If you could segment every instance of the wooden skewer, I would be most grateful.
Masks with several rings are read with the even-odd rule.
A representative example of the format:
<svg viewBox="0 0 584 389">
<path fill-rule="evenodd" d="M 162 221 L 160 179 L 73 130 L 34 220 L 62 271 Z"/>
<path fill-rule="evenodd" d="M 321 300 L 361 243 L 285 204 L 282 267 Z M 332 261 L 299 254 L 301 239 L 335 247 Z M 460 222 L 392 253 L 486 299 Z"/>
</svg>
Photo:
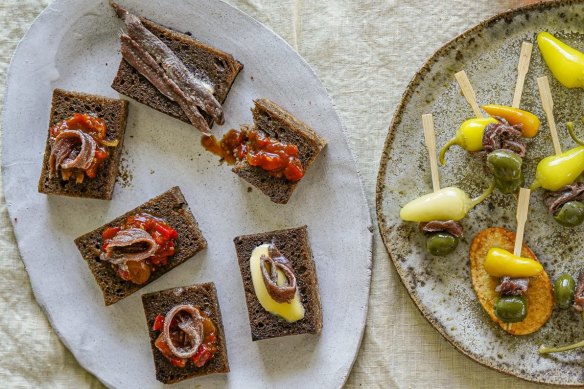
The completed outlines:
<svg viewBox="0 0 584 389">
<path fill-rule="evenodd" d="M 432 114 L 423 114 L 422 117 L 424 132 L 425 143 L 428 151 L 430 163 L 431 170 L 432 182 L 434 192 L 440 190 L 440 184 L 438 168 L 436 154 L 436 148 L 435 133 Z"/>
<path fill-rule="evenodd" d="M 549 125 L 553 143 L 554 149 L 557 156 L 562 153 L 555 122 L 553 112 L 553 101 L 547 76 L 545 76 L 537 79 L 540 95 L 544 112 L 546 113 L 546 117 Z"/>
<path fill-rule="evenodd" d="M 463 70 L 455 74 L 456 79 L 466 100 L 471 107 L 476 117 L 480 118 L 484 117 L 476 101 L 476 96 L 471 84 L 464 70 Z"/>
<path fill-rule="evenodd" d="M 527 218 L 530 196 L 530 190 L 526 188 L 521 188 L 519 194 L 516 217 L 517 221 L 516 237 L 515 242 L 514 251 L 514 255 L 521 256 L 522 247 L 524 232 L 525 225 Z"/>
<path fill-rule="evenodd" d="M 518 66 L 518 75 L 514 95 L 512 105 L 515 108 L 519 108 L 523 90 L 525 80 L 529 67 L 533 44 L 527 42 L 523 42 L 522 44 L 520 56 Z"/>
</svg>

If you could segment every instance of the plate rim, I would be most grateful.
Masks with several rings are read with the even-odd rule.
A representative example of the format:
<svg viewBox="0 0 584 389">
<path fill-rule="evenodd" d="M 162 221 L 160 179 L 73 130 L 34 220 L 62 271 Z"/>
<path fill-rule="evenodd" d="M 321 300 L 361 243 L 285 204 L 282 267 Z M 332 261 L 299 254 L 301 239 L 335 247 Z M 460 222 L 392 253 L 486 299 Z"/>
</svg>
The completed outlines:
<svg viewBox="0 0 584 389">
<path fill-rule="evenodd" d="M 405 275 L 398 263 L 397 259 L 393 257 L 389 247 L 389 243 L 386 238 L 388 229 L 383 213 L 384 189 L 385 184 L 386 170 L 390 154 L 388 150 L 392 145 L 398 127 L 401 123 L 403 114 L 413 95 L 417 85 L 428 74 L 433 64 L 437 62 L 441 56 L 451 51 L 457 43 L 494 25 L 502 20 L 510 20 L 518 16 L 541 10 L 545 11 L 552 8 L 557 8 L 574 4 L 583 4 L 584 0 L 556 0 L 548 1 L 544 0 L 539 2 L 526 5 L 504 11 L 496 14 L 467 29 L 438 48 L 422 65 L 416 72 L 406 87 L 392 117 L 381 155 L 376 183 L 375 208 L 378 227 L 385 249 L 398 275 L 401 283 L 407 292 L 408 296 L 427 322 L 451 345 L 458 351 L 471 360 L 483 366 L 509 376 L 515 377 L 527 382 L 559 386 L 581 387 L 584 383 L 571 383 L 549 382 L 530 378 L 530 377 L 492 364 L 487 360 L 472 354 L 466 350 L 444 331 L 437 321 L 433 319 L 421 303 L 420 299 L 414 295 L 408 283 L 404 281 Z"/>
<path fill-rule="evenodd" d="M 373 259 L 373 221 L 369 204 L 367 200 L 363 179 L 354 151 L 351 147 L 346 126 L 338 112 L 335 104 L 326 86 L 307 60 L 288 42 L 271 28 L 240 9 L 224 0 L 211 0 L 220 4 L 267 31 L 279 42 L 296 55 L 302 65 L 321 86 L 332 109 L 339 122 L 343 141 L 349 152 L 351 162 L 358 179 L 360 191 L 360 205 L 365 211 L 365 220 L 367 224 L 364 237 L 368 248 L 365 257 L 366 298 L 362 307 L 362 313 L 359 319 L 360 327 L 355 350 L 351 352 L 352 356 L 346 370 L 342 375 L 338 387 L 344 386 L 350 375 L 360 351 L 365 332 L 369 310 L 369 301 L 371 286 L 371 279 Z M 42 18 L 47 17 L 48 13 L 68 2 L 76 5 L 81 3 L 73 0 L 52 0 L 34 19 L 23 36 L 19 41 L 13 51 L 6 71 L 5 88 L 2 112 L 2 128 L 5 129 L 6 114 L 9 109 L 8 98 L 10 94 L 12 81 L 14 77 L 14 62 L 22 48 L 21 44 L 30 37 L 31 33 Z M 79 359 L 70 344 L 53 325 L 53 320 L 48 308 L 45 303 L 41 303 L 37 295 L 37 291 L 31 284 L 31 289 L 35 302 L 40 308 L 59 340 L 71 353 L 79 365 L 105 386 L 110 387 L 111 382 L 105 382 L 97 375 L 95 369 L 88 367 L 86 363 Z M 6 142 L 1 142 L 2 155 L 0 163 L 2 167 L 2 178 L 4 183 L 6 174 L 5 163 L 5 155 Z M 6 206 L 11 228 L 14 234 L 14 220 L 13 210 L 9 207 L 5 197 Z M 20 241 L 14 235 L 19 256 L 24 265 L 21 252 Z M 25 264 L 25 269 L 30 282 L 30 278 Z M 192 0 L 182 0 L 188 3 Z M 2 191 L 5 196 L 4 185 Z"/>
</svg>

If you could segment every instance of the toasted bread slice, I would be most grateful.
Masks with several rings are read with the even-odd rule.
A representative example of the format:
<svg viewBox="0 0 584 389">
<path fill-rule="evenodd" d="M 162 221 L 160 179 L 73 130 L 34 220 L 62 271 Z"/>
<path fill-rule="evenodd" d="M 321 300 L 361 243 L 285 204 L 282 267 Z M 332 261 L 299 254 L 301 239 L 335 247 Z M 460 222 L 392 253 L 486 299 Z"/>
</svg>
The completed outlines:
<svg viewBox="0 0 584 389">
<path fill-rule="evenodd" d="M 517 335 L 527 335 L 539 330 L 547 321 L 550 317 L 554 306 L 554 299 L 551 281 L 545 271 L 535 277 L 529 277 L 529 287 L 525 296 L 528 306 L 527 316 L 522 322 L 514 323 L 504 323 L 494 314 L 494 305 L 500 296 L 495 290 L 500 279 L 490 276 L 485 270 L 483 264 L 490 248 L 497 247 L 513 252 L 515 237 L 515 233 L 500 227 L 492 227 L 482 231 L 473 239 L 470 249 L 470 268 L 473 287 L 481 304 L 493 321 L 510 334 Z M 523 244 L 521 256 L 537 260 L 536 256 L 530 248 Z"/>
<path fill-rule="evenodd" d="M 106 224 L 74 240 L 83 258 L 87 263 L 95 279 L 103 294 L 105 305 L 109 306 L 130 295 L 160 277 L 207 247 L 207 243 L 190 208 L 179 187 L 174 187 L 169 190 Z M 103 242 L 102 234 L 105 229 L 112 226 L 118 226 L 130 216 L 139 213 L 147 213 L 165 220 L 179 235 L 175 242 L 175 253 L 169 260 L 167 264 L 159 267 L 150 277 L 146 283 L 139 285 L 121 279 L 112 267 L 110 263 L 100 260 L 101 248 Z"/>
<path fill-rule="evenodd" d="M 234 242 L 243 282 L 251 330 L 251 336 L 253 341 L 290 335 L 305 334 L 320 334 L 322 327 L 323 321 L 316 269 L 308 236 L 308 229 L 306 225 L 301 227 L 235 237 Z M 290 323 L 279 317 L 270 313 L 263 308 L 257 298 L 254 289 L 249 262 L 252 252 L 258 245 L 274 242 L 290 262 L 296 274 L 302 302 L 305 309 L 305 315 L 303 319 Z"/>
<path fill-rule="evenodd" d="M 121 158 L 128 111 L 128 102 L 123 100 L 110 98 L 78 92 L 67 91 L 58 88 L 53 91 L 49 126 L 46 130 L 47 137 L 41 175 L 38 186 L 38 191 L 45 194 L 111 200 L 119 168 Z M 50 178 L 49 171 L 49 163 L 51 151 L 50 136 L 49 128 L 76 113 L 92 114 L 104 120 L 107 124 L 106 139 L 112 141 L 117 139 L 118 145 L 109 149 L 110 155 L 99 168 L 95 178 L 87 178 L 80 184 L 76 183 L 74 179 L 68 180 L 62 180 L 60 173 Z"/>
<path fill-rule="evenodd" d="M 194 38 L 182 33 L 164 27 L 144 18 L 140 18 L 145 27 L 165 43 L 194 74 L 202 75 L 210 81 L 214 89 L 214 95 L 220 103 L 224 104 L 228 94 L 239 72 L 243 69 L 243 65 L 231 55 L 201 42 Z M 111 85 L 114 90 L 154 109 L 190 124 L 189 119 L 177 103 L 171 100 L 164 95 L 142 75 L 122 58 L 116 76 Z M 211 127 L 214 120 L 205 113 L 202 114 Z"/>
<path fill-rule="evenodd" d="M 289 112 L 277 104 L 267 99 L 254 100 L 255 106 L 252 111 L 255 128 L 269 137 L 283 142 L 292 144 L 297 146 L 299 150 L 299 158 L 305 171 L 311 166 L 327 143 L 324 139 L 320 136 L 309 126 L 296 118 Z M 285 179 L 272 177 L 268 172 L 256 166 L 251 166 L 244 157 L 232 170 L 236 174 L 268 196 L 272 202 L 286 205 L 299 182 L 292 182 Z"/>
<path fill-rule="evenodd" d="M 223 324 L 216 288 L 213 282 L 173 288 L 141 295 L 148 328 L 156 373 L 156 379 L 165 384 L 171 384 L 190 378 L 219 373 L 226 373 L 230 371 Z M 189 360 L 184 368 L 173 365 L 160 351 L 155 345 L 159 333 L 152 328 L 158 314 L 165 315 L 175 306 L 180 304 L 191 304 L 201 309 L 213 322 L 216 328 L 217 344 L 218 351 L 214 355 L 203 367 L 197 367 Z M 199 385 L 192 385 L 199 388 Z"/>
</svg>

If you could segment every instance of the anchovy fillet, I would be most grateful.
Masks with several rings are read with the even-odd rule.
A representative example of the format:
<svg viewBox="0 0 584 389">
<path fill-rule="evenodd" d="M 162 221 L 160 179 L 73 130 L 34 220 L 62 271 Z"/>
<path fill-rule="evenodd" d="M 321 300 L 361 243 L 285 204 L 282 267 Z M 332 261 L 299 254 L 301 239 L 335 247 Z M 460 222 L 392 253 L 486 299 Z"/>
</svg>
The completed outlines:
<svg viewBox="0 0 584 389">
<path fill-rule="evenodd" d="M 547 192 L 544 196 L 544 203 L 548 209 L 551 214 L 555 214 L 565 203 L 576 200 L 579 201 L 584 201 L 584 183 L 576 182 L 576 183 L 569 185 L 563 187 L 557 191 L 551 192 Z"/>
<path fill-rule="evenodd" d="M 111 3 L 117 14 L 124 22 L 128 31 L 128 36 L 141 50 L 135 48 L 131 51 L 132 55 L 132 63 L 126 56 L 129 52 L 126 47 L 126 55 L 122 49 L 122 56 L 166 96 L 179 104 L 193 125 L 205 133 L 209 132 L 208 124 L 202 124 L 199 117 L 192 112 L 198 109 L 211 116 L 219 125 L 224 123 L 223 109 L 213 94 L 213 88 L 191 72 L 169 47 L 145 27 L 137 16 L 132 14 L 117 4 Z M 177 90 L 169 96 L 168 89 L 176 89 L 174 86 L 178 87 L 180 99 L 176 99 Z M 142 62 L 147 62 L 148 66 L 134 65 Z M 169 84 L 169 80 L 175 83 L 172 88 Z M 122 48 L 124 45 L 124 36 L 122 36 Z M 159 78 L 155 83 L 153 78 Z M 188 108 L 186 104 L 194 106 Z M 148 53 L 149 59 L 144 55 Z M 161 74 L 167 76 L 162 78 Z M 155 72 L 152 67 L 156 68 Z"/>
<path fill-rule="evenodd" d="M 118 232 L 108 245 L 105 252 L 102 252 L 100 260 L 110 262 L 116 265 L 122 265 L 129 261 L 142 261 L 152 256 L 157 250 L 159 246 L 148 232 L 139 228 L 131 228 L 126 230 L 122 230 Z"/>
<path fill-rule="evenodd" d="M 171 100 L 176 102 L 181 108 L 195 127 L 205 134 L 210 135 L 210 129 L 206 121 L 192 101 L 162 70 L 157 64 L 150 54 L 145 51 L 134 41 L 128 35 L 121 35 L 121 50 L 123 58 L 132 66 L 151 82 L 159 91 Z"/>
<path fill-rule="evenodd" d="M 447 232 L 456 237 L 459 238 L 463 237 L 463 228 L 461 224 L 453 220 L 449 220 L 445 221 L 432 221 L 425 223 L 420 223 L 419 228 L 421 232 L 426 233 L 442 232 L 443 231 Z"/>
<path fill-rule="evenodd" d="M 51 152 L 49 160 L 49 176 L 52 177 L 58 168 L 65 169 L 69 169 L 76 168 L 86 170 L 90 167 L 95 155 L 97 144 L 92 136 L 79 130 L 66 130 L 59 133 L 55 139 L 51 148 Z M 80 143 L 80 150 L 76 149 Z"/>
<path fill-rule="evenodd" d="M 506 276 L 500 279 L 500 284 L 496 287 L 495 291 L 503 295 L 523 296 L 527 291 L 529 283 L 529 278 L 513 278 Z"/>
<path fill-rule="evenodd" d="M 489 153 L 499 149 L 507 149 L 516 153 L 521 157 L 524 157 L 526 152 L 526 145 L 521 132 L 522 125 L 521 124 L 510 126 L 505 119 L 497 117 L 499 121 L 498 123 L 490 123 L 485 129 L 483 137 L 483 147 L 486 152 Z"/>
<path fill-rule="evenodd" d="M 162 335 L 171 353 L 176 357 L 185 359 L 194 356 L 199 348 L 203 340 L 204 331 L 203 322 L 203 318 L 197 308 L 189 304 L 183 304 L 174 307 L 166 314 L 164 322 Z M 185 334 L 183 343 L 176 346 L 173 342 L 173 338 L 171 332 L 171 325 L 175 317 L 179 328 Z"/>
</svg>

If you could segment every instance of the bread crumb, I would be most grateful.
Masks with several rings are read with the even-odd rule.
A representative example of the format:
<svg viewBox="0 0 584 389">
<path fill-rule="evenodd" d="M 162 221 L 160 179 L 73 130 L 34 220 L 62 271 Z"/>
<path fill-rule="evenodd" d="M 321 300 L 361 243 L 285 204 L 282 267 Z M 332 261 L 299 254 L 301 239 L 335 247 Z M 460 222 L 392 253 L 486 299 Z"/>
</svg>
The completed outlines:
<svg viewBox="0 0 584 389">
<path fill-rule="evenodd" d="M 123 188 L 131 187 L 132 185 L 133 177 L 132 170 L 129 165 L 130 165 L 130 161 L 124 156 L 122 156 L 119 167 L 118 172 L 118 176 L 116 180 Z M 124 151 L 125 153 L 125 148 Z"/>
</svg>

